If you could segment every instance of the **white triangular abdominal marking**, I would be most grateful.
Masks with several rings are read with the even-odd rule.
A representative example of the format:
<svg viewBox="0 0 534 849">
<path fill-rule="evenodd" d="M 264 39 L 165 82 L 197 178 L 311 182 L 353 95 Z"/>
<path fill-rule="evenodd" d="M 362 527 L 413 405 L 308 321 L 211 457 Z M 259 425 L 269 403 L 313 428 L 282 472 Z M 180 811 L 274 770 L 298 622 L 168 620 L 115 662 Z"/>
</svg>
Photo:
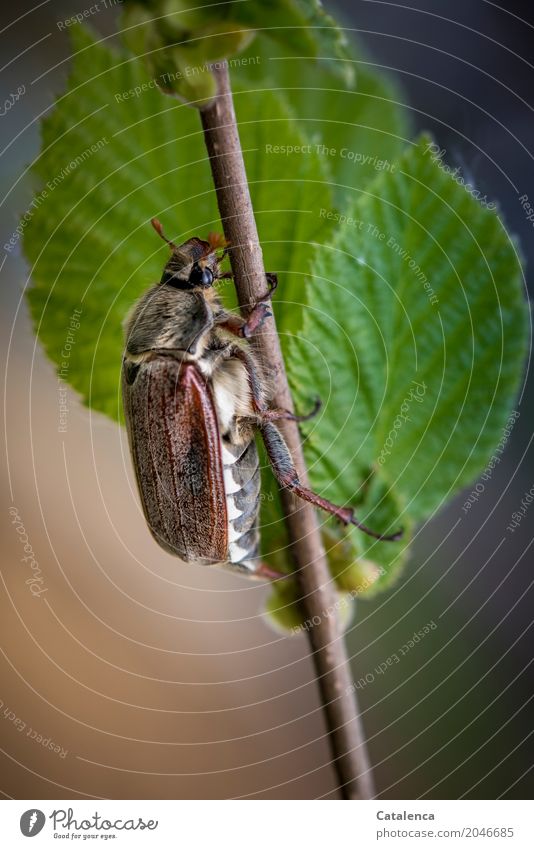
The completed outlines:
<svg viewBox="0 0 534 849">
<path fill-rule="evenodd" d="M 255 477 L 258 471 L 259 461 L 254 442 L 242 445 L 234 445 L 223 438 L 221 442 L 221 456 L 223 460 L 223 474 L 225 487 L 228 525 L 228 558 L 230 563 L 237 564 L 257 557 L 258 543 L 258 534 L 256 529 L 259 500 L 259 480 L 256 485 Z"/>
</svg>

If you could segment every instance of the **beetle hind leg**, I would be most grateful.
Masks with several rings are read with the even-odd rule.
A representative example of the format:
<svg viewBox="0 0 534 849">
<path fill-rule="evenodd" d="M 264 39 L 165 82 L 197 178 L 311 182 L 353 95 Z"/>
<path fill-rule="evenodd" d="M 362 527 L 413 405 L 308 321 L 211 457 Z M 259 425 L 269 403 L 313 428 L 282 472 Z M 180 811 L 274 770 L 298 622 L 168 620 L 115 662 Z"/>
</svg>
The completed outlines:
<svg viewBox="0 0 534 849">
<path fill-rule="evenodd" d="M 289 578 L 290 574 L 276 570 L 264 562 L 256 559 L 248 559 L 238 563 L 230 562 L 225 563 L 224 567 L 234 573 L 238 572 L 249 579 L 258 580 L 267 580 L 274 581 Z"/>
<path fill-rule="evenodd" d="M 337 506 L 301 484 L 299 480 L 286 444 L 278 429 L 271 422 L 264 422 L 260 428 L 267 452 L 275 475 L 282 486 L 289 489 L 301 498 L 335 516 L 345 524 L 353 524 L 365 533 L 379 540 L 386 541 L 395 541 L 402 536 L 403 531 L 401 530 L 393 534 L 380 534 L 370 529 L 356 519 L 353 509 Z"/>
</svg>

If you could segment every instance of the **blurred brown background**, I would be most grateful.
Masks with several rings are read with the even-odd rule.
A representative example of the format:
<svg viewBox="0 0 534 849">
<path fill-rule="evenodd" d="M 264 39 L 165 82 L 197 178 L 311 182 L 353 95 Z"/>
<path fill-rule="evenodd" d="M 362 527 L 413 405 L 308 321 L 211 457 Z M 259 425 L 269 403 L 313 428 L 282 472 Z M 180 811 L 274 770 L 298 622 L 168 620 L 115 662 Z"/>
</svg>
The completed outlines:
<svg viewBox="0 0 534 849">
<path fill-rule="evenodd" d="M 121 798 L 336 797 L 335 785 L 306 640 L 275 635 L 259 613 L 266 590 L 225 573 L 182 566 L 155 546 L 141 518 L 123 432 L 106 418 L 86 410 L 70 392 L 67 433 L 58 434 L 59 401 L 56 375 L 36 342 L 21 295 L 29 272 L 22 256 L 2 254 L 2 342 L 6 361 L 3 499 L 0 726 L 3 796 L 18 798 L 112 797 Z M 532 605 L 531 601 L 532 519 L 526 519 L 513 537 L 497 548 L 511 515 L 534 480 L 526 452 L 531 442 L 532 396 L 526 394 L 510 445 L 480 504 L 452 535 L 450 531 L 461 514 L 461 498 L 420 534 L 402 584 L 373 602 L 362 602 L 347 637 L 355 681 L 397 651 L 415 632 L 433 619 L 439 626 L 398 664 L 360 692 L 379 792 L 389 798 L 528 797 L 532 794 Z M 357 2 L 346 6 L 345 20 L 361 31 L 378 64 L 395 68 L 412 104 L 415 125 L 428 127 L 473 170 L 483 190 L 498 196 L 511 229 L 521 235 L 527 258 L 532 256 L 532 230 L 498 170 L 501 166 L 534 198 L 532 155 L 533 26 L 508 13 L 532 17 L 528 4 L 507 3 L 507 13 L 481 0 L 454 9 L 456 25 L 433 16 L 454 14 L 446 2 L 411 3 L 428 14 L 385 3 Z M 1 227 L 5 243 L 30 198 L 28 183 L 17 178 L 39 151 L 37 116 L 51 105 L 65 78 L 69 46 L 55 22 L 88 6 L 71 1 L 3 7 L 3 37 L 3 99 L 23 83 L 28 93 L 0 120 L 3 131 Z M 44 594 L 34 597 L 25 581 L 30 571 L 8 509 L 15 505 L 42 572 Z M 109 10 L 90 20 L 103 33 L 114 32 L 116 12 Z M 477 159 L 469 143 L 475 139 L 495 157 L 495 169 Z M 458 95 L 489 107 L 490 117 Z M 499 78 L 521 96 L 504 95 Z M 57 65 L 40 83 L 30 81 Z"/>
</svg>

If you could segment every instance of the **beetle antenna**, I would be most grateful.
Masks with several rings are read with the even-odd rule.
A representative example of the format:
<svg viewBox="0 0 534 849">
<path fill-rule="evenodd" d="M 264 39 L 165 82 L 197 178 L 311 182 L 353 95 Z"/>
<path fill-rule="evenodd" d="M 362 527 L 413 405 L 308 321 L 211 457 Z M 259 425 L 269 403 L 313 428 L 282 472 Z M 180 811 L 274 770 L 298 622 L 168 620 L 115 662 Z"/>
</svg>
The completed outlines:
<svg viewBox="0 0 534 849">
<path fill-rule="evenodd" d="M 177 247 L 174 242 L 173 242 L 166 237 L 163 231 L 162 224 L 157 218 L 151 219 L 151 223 L 153 227 L 158 234 L 173 250 L 177 250 Z"/>
</svg>

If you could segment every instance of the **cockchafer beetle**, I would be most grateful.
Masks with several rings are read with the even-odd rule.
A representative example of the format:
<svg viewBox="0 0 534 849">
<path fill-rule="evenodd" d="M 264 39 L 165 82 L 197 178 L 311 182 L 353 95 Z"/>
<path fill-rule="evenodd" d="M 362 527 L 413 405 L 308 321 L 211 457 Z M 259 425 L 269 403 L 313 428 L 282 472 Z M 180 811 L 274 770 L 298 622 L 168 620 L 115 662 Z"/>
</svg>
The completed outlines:
<svg viewBox="0 0 534 849">
<path fill-rule="evenodd" d="M 268 274 L 266 295 L 251 308 L 247 320 L 225 309 L 213 285 L 232 274 L 221 270 L 221 263 L 228 251 L 223 238 L 211 233 L 206 241 L 195 237 L 178 246 L 166 238 L 158 220 L 153 218 L 152 225 L 172 250 L 159 283 L 151 287 L 136 303 L 125 322 L 125 349 L 122 374 L 123 403 L 131 452 L 144 513 L 153 537 L 163 548 L 187 562 L 231 567 L 254 577 L 280 577 L 260 560 L 259 549 L 260 470 L 255 435 L 260 432 L 277 481 L 301 498 L 380 540 L 397 540 L 403 531 L 388 536 L 373 532 L 358 521 L 351 508 L 337 506 L 300 484 L 289 450 L 275 422 L 281 418 L 304 419 L 284 410 L 269 408 L 270 388 L 264 367 L 248 341 L 270 313 L 270 300 L 277 283 L 276 275 Z"/>
</svg>

